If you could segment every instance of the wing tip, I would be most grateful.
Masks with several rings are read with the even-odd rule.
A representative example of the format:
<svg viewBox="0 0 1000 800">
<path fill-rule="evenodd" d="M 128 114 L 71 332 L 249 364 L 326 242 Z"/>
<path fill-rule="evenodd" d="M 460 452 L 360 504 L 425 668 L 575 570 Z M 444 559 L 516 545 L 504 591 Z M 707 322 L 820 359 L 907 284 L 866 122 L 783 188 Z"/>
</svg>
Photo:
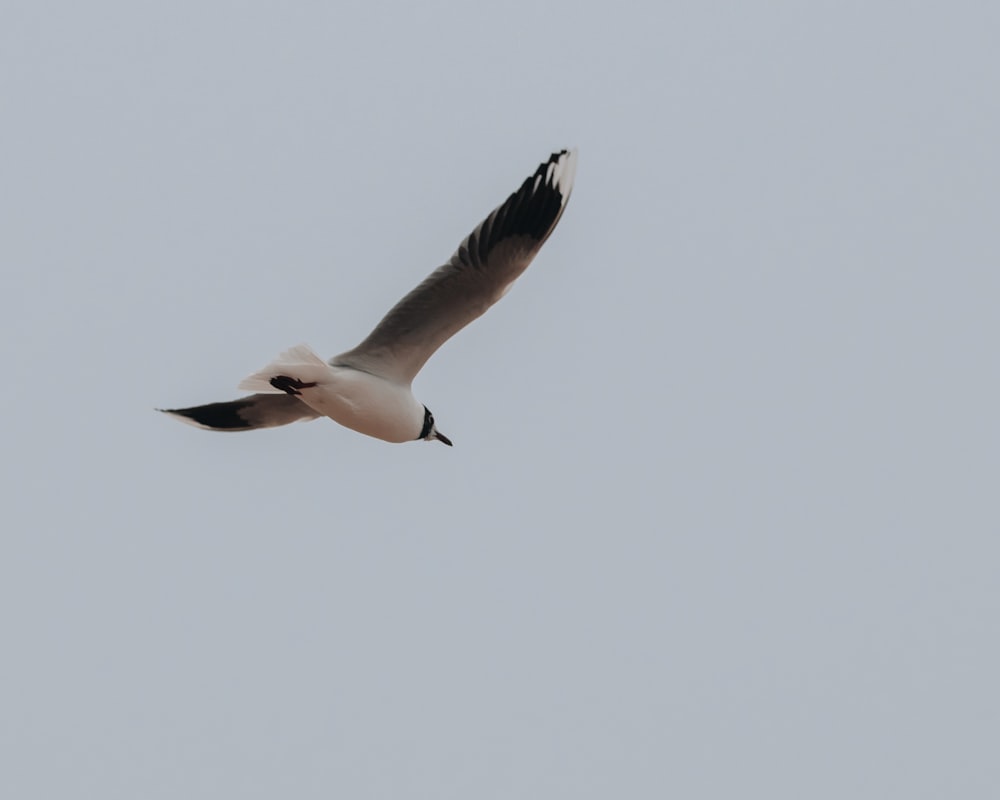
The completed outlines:
<svg viewBox="0 0 1000 800">
<path fill-rule="evenodd" d="M 185 413 L 186 409 L 154 409 L 159 412 L 165 414 L 178 421 L 199 429 L 206 430 L 220 430 L 198 421 L 195 417 Z"/>
<path fill-rule="evenodd" d="M 573 187 L 576 170 L 578 154 L 578 148 L 574 146 L 553 153 L 546 165 L 546 180 L 551 183 L 561 196 L 563 207 L 567 202 Z"/>
<path fill-rule="evenodd" d="M 238 413 L 246 403 L 239 401 L 227 403 L 215 403 L 206 405 L 180 409 L 154 409 L 184 423 L 203 430 L 220 431 L 238 431 L 254 427 Z"/>
</svg>

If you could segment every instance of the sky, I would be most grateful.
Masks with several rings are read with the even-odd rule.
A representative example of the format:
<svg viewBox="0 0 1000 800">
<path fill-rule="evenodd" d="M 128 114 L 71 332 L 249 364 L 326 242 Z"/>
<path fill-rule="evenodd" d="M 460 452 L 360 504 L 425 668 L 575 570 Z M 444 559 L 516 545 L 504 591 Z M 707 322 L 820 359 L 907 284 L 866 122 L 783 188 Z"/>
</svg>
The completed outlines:
<svg viewBox="0 0 1000 800">
<path fill-rule="evenodd" d="M 996 366 L 1000 192 L 1000 7 L 990 2 L 510 2 L 506 3 L 4 2 L 0 36 L 0 329 L 6 382 L 0 458 L 4 520 L 0 537 L 0 797 L 35 798 L 705 798 L 990 798 L 1000 783 L 999 381 Z M 413 386 L 455 445 L 382 443 L 323 420 L 237 435 L 199 431 L 153 411 L 234 398 L 241 379 L 300 341 L 329 356 L 351 347 L 553 151 L 578 146 L 576 188 L 557 230 L 509 295 L 435 354 Z"/>
</svg>

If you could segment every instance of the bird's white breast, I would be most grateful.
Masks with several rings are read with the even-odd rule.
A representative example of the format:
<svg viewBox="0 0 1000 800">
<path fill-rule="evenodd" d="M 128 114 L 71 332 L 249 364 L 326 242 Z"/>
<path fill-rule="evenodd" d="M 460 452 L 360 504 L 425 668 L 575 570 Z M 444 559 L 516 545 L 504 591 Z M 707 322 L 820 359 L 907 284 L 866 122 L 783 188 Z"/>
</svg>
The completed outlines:
<svg viewBox="0 0 1000 800">
<path fill-rule="evenodd" d="M 329 368 L 329 377 L 317 382 L 316 387 L 302 388 L 300 399 L 316 411 L 355 431 L 394 443 L 417 440 L 423 427 L 424 407 L 416 400 L 408 386 L 398 384 L 372 374 L 349 368 L 333 366 Z"/>
</svg>

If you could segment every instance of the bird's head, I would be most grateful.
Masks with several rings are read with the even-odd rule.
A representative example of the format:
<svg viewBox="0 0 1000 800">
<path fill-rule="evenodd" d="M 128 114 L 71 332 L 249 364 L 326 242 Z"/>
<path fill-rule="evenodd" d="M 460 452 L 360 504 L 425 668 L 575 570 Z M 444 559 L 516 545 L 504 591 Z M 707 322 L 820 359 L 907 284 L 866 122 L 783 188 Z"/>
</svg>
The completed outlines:
<svg viewBox="0 0 1000 800">
<path fill-rule="evenodd" d="M 424 405 L 424 420 L 422 429 L 420 434 L 418 440 L 432 441 L 437 440 L 450 447 L 452 443 L 450 439 L 436 429 L 433 414 Z"/>
</svg>

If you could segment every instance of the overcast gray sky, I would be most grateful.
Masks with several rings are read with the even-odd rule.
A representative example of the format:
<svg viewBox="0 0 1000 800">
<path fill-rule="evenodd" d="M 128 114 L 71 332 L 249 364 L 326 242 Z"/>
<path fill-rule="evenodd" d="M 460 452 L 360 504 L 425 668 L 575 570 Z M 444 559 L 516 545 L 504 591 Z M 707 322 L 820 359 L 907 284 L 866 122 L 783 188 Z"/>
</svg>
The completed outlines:
<svg viewBox="0 0 1000 800">
<path fill-rule="evenodd" d="M 993 798 L 1000 783 L 999 382 L 997 377 L 1000 181 L 1000 6 L 993 2 L 423 3 L 5 2 L 0 27 L 0 313 L 4 353 L 3 532 L 0 538 L 0 795 L 6 798 L 720 798 Z M 576 189 L 558 229 L 510 295 L 436 354 L 414 386 L 454 444 L 385 445 L 324 420 L 235 436 L 195 431 L 152 410 L 234 398 L 241 378 L 300 341 L 329 356 L 353 345 L 554 149 L 580 146 Z"/>
</svg>

